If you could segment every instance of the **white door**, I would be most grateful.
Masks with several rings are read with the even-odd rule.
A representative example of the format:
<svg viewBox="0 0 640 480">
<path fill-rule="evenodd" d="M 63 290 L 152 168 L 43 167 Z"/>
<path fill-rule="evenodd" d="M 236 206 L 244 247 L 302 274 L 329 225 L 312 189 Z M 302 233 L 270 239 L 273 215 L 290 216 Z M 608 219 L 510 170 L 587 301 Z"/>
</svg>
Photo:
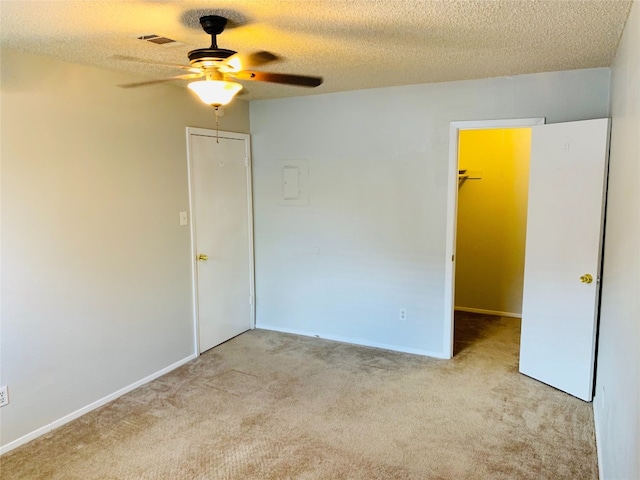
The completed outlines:
<svg viewBox="0 0 640 480">
<path fill-rule="evenodd" d="M 253 327 L 253 258 L 252 235 L 251 182 L 249 155 L 249 135 L 220 132 L 218 139 L 215 133 L 207 130 L 188 128 L 191 193 L 191 216 L 193 223 L 193 250 L 195 257 L 196 311 L 199 351 L 203 352 Z"/>
<path fill-rule="evenodd" d="M 526 246 L 520 360 L 520 372 L 587 401 L 592 400 L 595 345 L 599 299 L 603 219 L 609 132 L 609 119 L 593 120 L 536 126 L 532 130 L 532 138 Z"/>
</svg>

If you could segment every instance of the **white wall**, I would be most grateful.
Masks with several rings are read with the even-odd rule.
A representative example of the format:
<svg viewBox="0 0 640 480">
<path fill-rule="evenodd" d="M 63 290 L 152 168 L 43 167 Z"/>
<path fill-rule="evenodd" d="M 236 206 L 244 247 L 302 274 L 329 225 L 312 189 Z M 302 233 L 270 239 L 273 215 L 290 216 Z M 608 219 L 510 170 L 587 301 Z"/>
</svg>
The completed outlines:
<svg viewBox="0 0 640 480">
<path fill-rule="evenodd" d="M 459 135 L 458 166 L 465 169 L 470 178 L 458 187 L 458 203 L 456 239 L 455 305 L 457 309 L 520 317 L 522 312 L 526 227 L 531 139 L 531 128 L 508 128 L 510 129 L 460 130 Z"/>
<path fill-rule="evenodd" d="M 444 344 L 445 313 L 444 309 L 445 241 L 449 130 L 450 121 L 546 116 L 549 123 L 608 116 L 610 69 L 594 69 L 481 80 L 398 87 L 255 102 L 251 102 L 251 124 L 254 161 L 257 327 L 305 333 L 445 357 L 449 346 Z M 310 204 L 306 207 L 280 206 L 281 185 L 278 161 L 302 158 L 310 162 Z M 399 321 L 398 309 L 407 308 L 407 320 Z"/>
<path fill-rule="evenodd" d="M 4 447 L 18 439 L 185 358 L 194 353 L 191 289 L 189 227 L 179 227 L 178 212 L 188 210 L 185 126 L 214 127 L 214 113 L 184 89 L 165 85 L 124 91 L 114 85 L 137 80 L 127 76 L 3 49 L 1 86 L 2 230 L 2 262 L 1 385 L 8 385 L 11 403 L 0 410 L 1 443 Z M 223 129 L 247 132 L 249 127 L 247 102 L 236 102 L 220 120 Z"/>
<path fill-rule="evenodd" d="M 640 193 L 640 3 L 634 2 L 612 70 L 611 101 L 612 126 L 608 201 L 606 219 L 601 312 L 598 347 L 596 392 L 594 408 L 599 449 L 601 477 L 605 479 L 640 479 Z"/>
</svg>

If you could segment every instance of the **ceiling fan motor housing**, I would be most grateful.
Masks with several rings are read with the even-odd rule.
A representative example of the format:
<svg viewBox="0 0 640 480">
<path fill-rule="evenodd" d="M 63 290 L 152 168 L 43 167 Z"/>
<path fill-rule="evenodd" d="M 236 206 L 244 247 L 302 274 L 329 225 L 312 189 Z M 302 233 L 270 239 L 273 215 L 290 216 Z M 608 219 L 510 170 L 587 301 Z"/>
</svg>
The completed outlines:
<svg viewBox="0 0 640 480">
<path fill-rule="evenodd" d="M 231 50 L 218 48 L 216 36 L 223 32 L 227 23 L 227 19 L 221 16 L 215 15 L 209 15 L 200 17 L 200 23 L 204 31 L 211 36 L 212 42 L 211 46 L 208 48 L 197 49 L 189 52 L 188 57 L 192 66 L 197 67 L 213 67 L 223 62 L 229 57 L 237 53 Z"/>
<path fill-rule="evenodd" d="M 208 62 L 218 63 L 223 61 L 237 52 L 228 49 L 210 48 L 191 50 L 188 55 L 191 65 L 196 66 L 202 65 Z"/>
</svg>

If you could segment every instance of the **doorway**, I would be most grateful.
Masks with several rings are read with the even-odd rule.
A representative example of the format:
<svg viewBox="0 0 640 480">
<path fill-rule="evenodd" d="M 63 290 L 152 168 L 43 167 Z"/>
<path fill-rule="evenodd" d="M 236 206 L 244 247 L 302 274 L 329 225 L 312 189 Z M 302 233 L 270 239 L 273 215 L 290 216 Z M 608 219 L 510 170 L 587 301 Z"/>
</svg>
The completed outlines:
<svg viewBox="0 0 640 480">
<path fill-rule="evenodd" d="M 456 253 L 459 192 L 458 187 L 462 189 L 474 182 L 482 181 L 482 169 L 471 165 L 461 168 L 468 170 L 461 175 L 459 162 L 460 142 L 461 132 L 465 131 L 525 128 L 544 124 L 545 118 L 528 118 L 524 119 L 475 121 L 452 122 L 450 127 L 449 192 L 447 219 L 447 263 L 445 271 L 445 311 L 450 327 L 444 330 L 444 348 L 450 359 L 453 355 L 454 339 L 454 310 L 456 306 L 472 308 L 479 312 L 483 310 L 488 314 L 491 308 L 471 307 L 456 304 Z M 504 301 L 512 302 L 513 292 L 507 294 L 501 293 L 497 296 L 502 302 L 495 305 L 505 305 Z M 473 281 L 481 281 L 483 285 L 489 282 L 482 278 L 483 272 L 477 268 L 476 277 Z M 500 198 L 496 198 L 494 203 L 498 202 Z M 507 310 L 492 310 L 505 312 Z M 463 178 L 466 174 L 468 178 Z"/>
<path fill-rule="evenodd" d="M 193 284 L 194 290 L 195 343 L 197 352 L 201 353 L 254 327 L 255 320 L 254 301 L 254 269 L 253 250 L 251 169 L 249 135 L 188 127 L 187 131 L 191 224 Z"/>
<path fill-rule="evenodd" d="M 524 280 L 522 299 L 522 327 L 520 345 L 519 372 L 589 402 L 593 393 L 593 374 L 599 298 L 600 276 L 609 131 L 609 119 L 604 118 L 545 125 L 532 125 L 530 169 L 529 173 Z M 456 216 L 458 196 L 457 183 L 450 186 L 449 246 L 453 253 L 456 243 Z M 455 257 L 452 252 L 450 263 L 447 304 L 451 328 L 446 330 L 453 341 L 453 310 L 455 267 Z M 451 149 L 452 155 L 450 168 L 458 175 L 458 146 L 461 128 L 452 123 Z"/>
<path fill-rule="evenodd" d="M 531 127 L 460 130 L 459 137 L 458 166 L 459 170 L 455 265 L 454 314 L 454 355 L 460 353 L 466 346 L 502 329 L 519 331 L 522 306 L 531 134 Z M 519 335 L 509 339 L 519 349 Z M 476 338 L 469 338 L 471 332 L 476 332 Z"/>
<path fill-rule="evenodd" d="M 522 310 L 529 164 L 531 141 L 531 128 L 525 128 L 460 130 L 459 135 L 459 168 L 455 263 L 456 267 L 454 303 L 456 311 L 520 318 Z"/>
</svg>

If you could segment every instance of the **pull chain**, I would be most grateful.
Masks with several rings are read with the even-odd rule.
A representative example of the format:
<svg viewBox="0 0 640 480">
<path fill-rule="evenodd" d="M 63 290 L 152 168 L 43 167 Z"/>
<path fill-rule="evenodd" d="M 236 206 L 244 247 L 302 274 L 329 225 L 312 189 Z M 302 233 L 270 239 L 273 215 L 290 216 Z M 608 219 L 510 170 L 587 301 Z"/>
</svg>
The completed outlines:
<svg viewBox="0 0 640 480">
<path fill-rule="evenodd" d="M 219 143 L 219 123 L 218 106 L 214 106 L 215 110 L 216 126 L 216 143 Z"/>
</svg>

